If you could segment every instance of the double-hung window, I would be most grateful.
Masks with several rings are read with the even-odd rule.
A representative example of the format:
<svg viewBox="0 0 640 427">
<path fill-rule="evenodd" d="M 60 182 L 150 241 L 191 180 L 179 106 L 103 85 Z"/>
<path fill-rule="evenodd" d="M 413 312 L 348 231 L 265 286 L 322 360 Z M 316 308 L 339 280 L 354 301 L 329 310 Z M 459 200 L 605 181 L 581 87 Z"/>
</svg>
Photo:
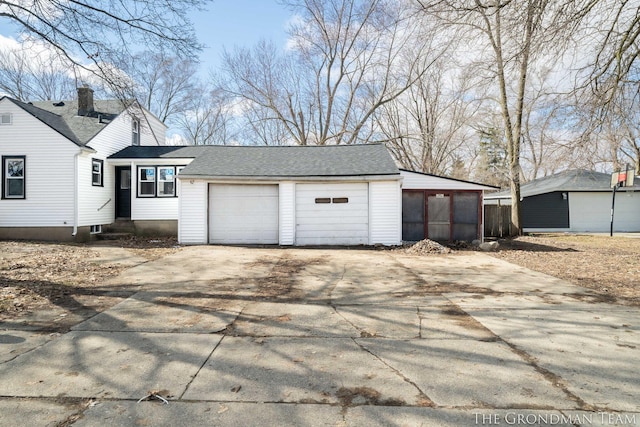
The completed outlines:
<svg viewBox="0 0 640 427">
<path fill-rule="evenodd" d="M 132 121 L 132 145 L 135 146 L 139 146 L 140 144 L 140 121 L 137 119 L 133 118 Z"/>
<path fill-rule="evenodd" d="M 103 160 L 97 159 L 92 159 L 92 186 L 103 186 L 103 167 L 104 163 Z"/>
<path fill-rule="evenodd" d="M 2 199 L 25 199 L 25 166 L 26 160 L 25 156 L 2 156 L 2 168 L 3 186 Z"/>
<path fill-rule="evenodd" d="M 176 183 L 176 176 L 185 166 L 138 166 L 137 173 L 137 197 L 175 197 L 177 194 Z"/>
<path fill-rule="evenodd" d="M 143 167 L 138 167 L 138 197 L 155 197 L 156 177 L 156 168 L 153 166 L 147 166 Z"/>
<path fill-rule="evenodd" d="M 170 167 L 162 166 L 157 168 L 158 170 L 158 188 L 157 197 L 171 197 L 175 195 L 175 167 L 171 166 Z"/>
</svg>

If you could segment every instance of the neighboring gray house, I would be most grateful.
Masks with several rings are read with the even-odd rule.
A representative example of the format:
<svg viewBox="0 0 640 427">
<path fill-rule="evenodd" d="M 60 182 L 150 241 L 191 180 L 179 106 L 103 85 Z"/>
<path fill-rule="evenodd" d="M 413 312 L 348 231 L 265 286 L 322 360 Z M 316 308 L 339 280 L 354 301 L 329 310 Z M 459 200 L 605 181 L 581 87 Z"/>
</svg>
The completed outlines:
<svg viewBox="0 0 640 427">
<path fill-rule="evenodd" d="M 570 170 L 531 181 L 521 186 L 521 203 L 523 228 L 525 232 L 548 231 L 589 232 L 608 232 L 610 228 L 610 218 L 612 198 L 611 175 L 587 170 Z M 614 231 L 623 232 L 640 232 L 640 186 L 619 189 L 616 198 Z M 506 191 L 485 195 L 485 204 L 511 205 L 510 192 Z"/>
</svg>

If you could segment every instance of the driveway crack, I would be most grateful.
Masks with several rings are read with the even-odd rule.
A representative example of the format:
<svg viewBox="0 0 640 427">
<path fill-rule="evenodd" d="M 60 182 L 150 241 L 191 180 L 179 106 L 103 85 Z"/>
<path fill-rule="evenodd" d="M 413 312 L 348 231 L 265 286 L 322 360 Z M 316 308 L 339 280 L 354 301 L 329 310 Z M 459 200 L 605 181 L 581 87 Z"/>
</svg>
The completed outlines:
<svg viewBox="0 0 640 427">
<path fill-rule="evenodd" d="M 418 392 L 418 406 L 427 407 L 435 407 L 436 405 L 434 401 L 430 399 L 427 395 L 416 383 L 406 376 L 399 370 L 392 366 L 372 351 L 363 345 L 358 342 L 355 338 L 352 338 L 352 341 L 360 348 L 371 355 L 376 359 L 386 366 L 406 382 L 412 385 Z"/>
</svg>

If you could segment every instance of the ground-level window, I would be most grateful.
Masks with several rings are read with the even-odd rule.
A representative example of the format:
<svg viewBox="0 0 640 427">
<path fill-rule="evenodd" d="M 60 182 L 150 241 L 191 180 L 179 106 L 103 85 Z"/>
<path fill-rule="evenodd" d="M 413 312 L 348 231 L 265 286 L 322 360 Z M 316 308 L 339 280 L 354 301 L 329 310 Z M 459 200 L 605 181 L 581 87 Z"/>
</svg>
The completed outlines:
<svg viewBox="0 0 640 427">
<path fill-rule="evenodd" d="M 25 170 L 26 156 L 2 156 L 2 163 L 3 189 L 2 197 L 5 199 L 25 199 Z"/>
<path fill-rule="evenodd" d="M 102 232 L 102 226 L 100 225 L 91 225 L 90 228 L 90 234 L 98 234 Z"/>
<path fill-rule="evenodd" d="M 103 186 L 103 160 L 97 159 L 92 159 L 92 186 Z"/>
</svg>

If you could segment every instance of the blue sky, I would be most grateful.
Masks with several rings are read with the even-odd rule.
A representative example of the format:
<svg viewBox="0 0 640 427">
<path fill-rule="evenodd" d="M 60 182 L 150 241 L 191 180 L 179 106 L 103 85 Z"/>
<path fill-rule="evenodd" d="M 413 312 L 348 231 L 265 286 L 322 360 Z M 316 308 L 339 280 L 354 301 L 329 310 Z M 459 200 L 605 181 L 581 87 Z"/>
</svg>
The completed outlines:
<svg viewBox="0 0 640 427">
<path fill-rule="evenodd" d="M 292 13 L 274 0 L 216 0 L 212 3 L 209 3 L 205 12 L 196 12 L 191 14 L 198 39 L 207 46 L 201 54 L 201 73 L 204 75 L 208 74 L 209 69 L 217 67 L 224 47 L 230 49 L 236 46 L 252 46 L 262 39 L 271 40 L 284 47 L 286 43 L 286 28 Z M 11 25 L 8 19 L 0 18 L 0 35 L 7 37 L 16 37 L 16 26 Z"/>
</svg>

